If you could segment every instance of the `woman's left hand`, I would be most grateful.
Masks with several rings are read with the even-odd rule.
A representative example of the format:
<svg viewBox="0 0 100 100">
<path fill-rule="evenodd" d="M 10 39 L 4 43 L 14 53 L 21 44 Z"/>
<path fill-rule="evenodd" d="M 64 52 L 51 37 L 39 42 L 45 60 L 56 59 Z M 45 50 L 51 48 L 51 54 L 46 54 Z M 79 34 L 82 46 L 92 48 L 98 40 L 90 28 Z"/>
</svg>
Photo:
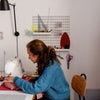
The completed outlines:
<svg viewBox="0 0 100 100">
<path fill-rule="evenodd" d="M 16 77 L 12 76 L 9 76 L 11 77 L 5 77 L 5 78 L 3 82 L 12 82 L 13 84 L 13 79 Z"/>
</svg>

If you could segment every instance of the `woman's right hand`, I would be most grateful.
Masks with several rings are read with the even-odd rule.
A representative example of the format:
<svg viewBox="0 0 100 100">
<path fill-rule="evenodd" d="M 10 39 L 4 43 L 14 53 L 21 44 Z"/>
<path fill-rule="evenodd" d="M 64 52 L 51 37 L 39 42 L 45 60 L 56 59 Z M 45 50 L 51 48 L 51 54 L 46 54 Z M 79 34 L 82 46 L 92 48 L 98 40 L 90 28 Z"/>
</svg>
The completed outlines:
<svg viewBox="0 0 100 100">
<path fill-rule="evenodd" d="M 2 82 L 13 82 L 11 83 L 15 82 L 13 81 L 15 77 L 13 76 L 9 76 L 11 77 L 5 77 L 4 81 Z"/>
<path fill-rule="evenodd" d="M 34 77 L 28 76 L 27 76 L 23 79 L 26 80 L 28 82 L 30 82 L 34 80 Z"/>
</svg>

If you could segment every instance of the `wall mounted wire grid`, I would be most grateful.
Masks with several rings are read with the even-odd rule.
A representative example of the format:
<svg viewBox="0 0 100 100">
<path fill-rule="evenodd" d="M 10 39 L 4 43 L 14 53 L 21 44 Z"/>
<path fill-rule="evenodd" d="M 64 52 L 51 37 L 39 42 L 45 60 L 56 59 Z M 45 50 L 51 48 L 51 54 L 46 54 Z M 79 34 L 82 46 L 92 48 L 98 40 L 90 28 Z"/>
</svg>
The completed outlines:
<svg viewBox="0 0 100 100">
<path fill-rule="evenodd" d="M 50 31 L 51 35 L 38 35 L 35 36 L 33 31 L 33 33 L 34 37 L 33 35 L 33 39 L 38 39 L 42 40 L 48 45 L 55 47 L 56 46 L 58 48 L 60 48 L 60 40 L 63 33 L 66 32 L 67 32 L 69 36 L 70 32 L 70 16 L 40 16 L 41 20 L 39 23 L 39 17 L 37 16 L 33 16 L 32 19 L 32 24 L 33 26 L 37 25 L 38 26 L 39 24 L 39 28 L 40 30 L 44 30 L 44 28 L 43 23 L 49 32 L 50 30 L 51 32 Z M 45 32 L 43 33 L 45 34 Z"/>
</svg>

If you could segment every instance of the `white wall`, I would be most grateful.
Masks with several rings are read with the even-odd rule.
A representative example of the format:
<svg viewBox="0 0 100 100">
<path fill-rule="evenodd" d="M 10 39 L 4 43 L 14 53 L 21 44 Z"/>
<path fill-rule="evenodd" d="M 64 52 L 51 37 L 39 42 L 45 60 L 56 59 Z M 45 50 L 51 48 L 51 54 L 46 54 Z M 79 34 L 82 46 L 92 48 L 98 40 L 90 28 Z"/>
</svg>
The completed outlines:
<svg viewBox="0 0 100 100">
<path fill-rule="evenodd" d="M 71 53 L 73 54 L 74 58 L 71 66 L 73 71 L 71 72 L 78 73 L 85 72 L 87 75 L 87 88 L 97 89 L 98 87 L 100 90 L 100 80 L 99 76 L 100 68 L 100 35 L 100 10 L 99 3 L 100 5 L 100 0 L 77 0 L 77 2 L 75 1 L 71 2 L 72 14 L 72 24 L 71 41 L 72 42 L 71 49 Z"/>
<path fill-rule="evenodd" d="M 11 23 L 11 21 L 10 12 L 6 11 L 7 12 L 2 12 L 1 10 L 0 15 L 0 32 L 4 33 L 3 34 L 3 38 L 1 39 L 0 40 L 0 71 L 3 71 L 4 69 L 4 64 L 6 60 L 10 58 L 15 57 L 16 53 L 16 40 L 13 34 L 13 30 L 11 26 L 12 26 Z"/>
<path fill-rule="evenodd" d="M 99 54 L 100 48 L 100 27 L 100 10 L 99 3 L 100 5 L 100 0 L 9 0 L 9 2 L 14 3 L 16 3 L 16 9 L 17 23 L 18 31 L 20 32 L 19 41 L 19 56 L 22 60 L 24 66 L 26 70 L 33 70 L 33 64 L 28 60 L 27 56 L 26 47 L 25 47 L 28 41 L 32 40 L 32 37 L 29 37 L 25 36 L 25 31 L 26 29 L 30 29 L 31 31 L 32 21 L 32 16 L 37 16 L 37 14 L 48 16 L 48 10 L 50 7 L 50 13 L 51 17 L 53 14 L 54 16 L 59 15 L 65 15 L 63 16 L 70 14 L 71 16 L 71 31 L 70 35 L 71 43 L 71 48 L 70 52 L 73 57 L 74 57 L 72 61 L 71 62 L 69 71 L 67 72 L 69 76 L 68 76 L 70 81 L 72 77 L 75 73 L 76 74 L 86 73 L 87 77 L 87 88 L 92 89 L 100 89 L 100 80 L 99 76 L 100 68 L 100 52 Z M 6 30 L 4 29 L 5 25 L 3 28 L 4 33 L 6 31 L 8 30 L 9 34 L 11 30 L 9 30 L 12 27 L 10 27 Z M 13 45 L 12 49 L 14 53 L 15 52 L 14 47 Z M 15 41 L 13 37 L 12 38 L 10 37 L 12 41 Z M 0 46 L 3 40 L 1 40 L 0 39 Z M 0 29 L 2 29 L 1 26 L 1 21 L 0 24 Z M 10 57 L 12 55 L 9 55 L 9 59 Z M 8 23 L 9 19 L 7 22 Z"/>
<path fill-rule="evenodd" d="M 75 74 L 79 73 L 80 74 L 84 72 L 87 76 L 87 88 L 90 89 L 100 89 L 100 80 L 99 76 L 100 68 L 100 35 L 100 10 L 99 10 L 100 8 L 99 3 L 100 5 L 100 0 L 71 0 L 71 12 L 72 16 L 71 25 L 72 25 L 71 32 L 70 37 L 71 35 L 71 53 L 74 57 L 70 67 L 71 73 L 71 77 Z"/>
</svg>

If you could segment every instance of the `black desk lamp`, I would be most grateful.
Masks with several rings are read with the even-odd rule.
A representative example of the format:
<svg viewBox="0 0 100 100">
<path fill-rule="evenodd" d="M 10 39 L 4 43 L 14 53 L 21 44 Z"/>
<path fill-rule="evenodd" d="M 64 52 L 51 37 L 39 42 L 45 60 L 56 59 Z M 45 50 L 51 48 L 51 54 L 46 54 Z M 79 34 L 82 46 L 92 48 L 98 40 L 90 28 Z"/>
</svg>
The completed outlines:
<svg viewBox="0 0 100 100">
<path fill-rule="evenodd" d="M 16 19 L 15 6 L 17 5 L 9 3 L 8 0 L 1 0 L 0 3 L 0 10 L 3 10 L 1 11 L 6 10 L 4 11 L 9 10 L 10 10 L 10 9 L 9 5 L 13 6 L 14 18 L 15 30 L 14 34 L 16 37 L 16 46 L 17 58 L 18 56 L 18 41 L 19 31 L 18 33 L 16 23 Z"/>
</svg>

